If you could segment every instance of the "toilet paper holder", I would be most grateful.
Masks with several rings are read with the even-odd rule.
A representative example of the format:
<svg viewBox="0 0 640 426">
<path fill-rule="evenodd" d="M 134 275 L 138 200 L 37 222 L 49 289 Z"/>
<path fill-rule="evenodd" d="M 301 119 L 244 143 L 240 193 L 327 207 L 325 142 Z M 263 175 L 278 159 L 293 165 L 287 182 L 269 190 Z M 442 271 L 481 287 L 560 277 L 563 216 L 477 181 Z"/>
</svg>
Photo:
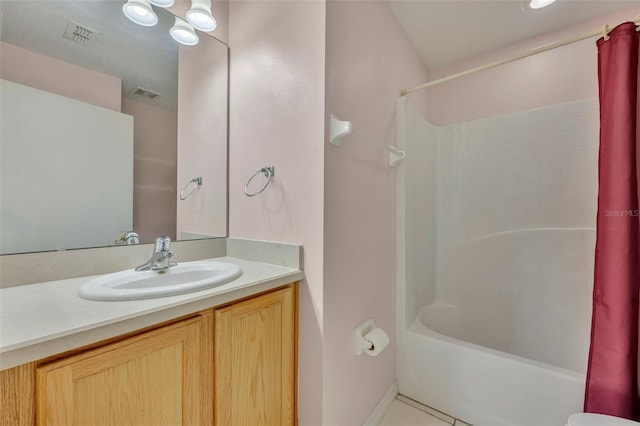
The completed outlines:
<svg viewBox="0 0 640 426">
<path fill-rule="evenodd" d="M 376 328 L 373 320 L 369 319 L 356 328 L 355 333 L 355 351 L 356 355 L 361 355 L 366 352 L 374 351 L 376 349 L 374 343 L 366 339 L 365 336 L 370 332 Z"/>
</svg>

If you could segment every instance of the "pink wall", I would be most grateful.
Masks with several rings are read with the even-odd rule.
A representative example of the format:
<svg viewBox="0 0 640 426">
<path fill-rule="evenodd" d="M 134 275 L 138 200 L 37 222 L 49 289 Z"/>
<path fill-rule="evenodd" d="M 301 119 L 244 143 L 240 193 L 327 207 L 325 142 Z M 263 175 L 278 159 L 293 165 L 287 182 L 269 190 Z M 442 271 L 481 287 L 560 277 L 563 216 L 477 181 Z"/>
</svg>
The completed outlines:
<svg viewBox="0 0 640 426">
<path fill-rule="evenodd" d="M 299 359 L 299 417 L 301 425 L 322 425 L 322 391 L 323 245 L 323 165 L 325 34 L 325 1 L 230 1 L 229 37 L 231 46 L 230 79 L 230 153 L 229 168 L 230 236 L 304 244 L 304 266 L 306 278 L 300 286 Z M 244 195 L 243 188 L 249 177 L 257 170 L 268 165 L 275 166 L 275 177 L 263 194 L 250 198 Z"/>
<path fill-rule="evenodd" d="M 188 182 L 197 177 L 202 177 L 202 185 L 184 200 L 177 199 L 177 238 L 183 239 L 188 237 L 183 232 L 208 236 L 223 237 L 227 235 L 227 118 L 228 80 L 228 48 L 210 36 L 200 37 L 200 42 L 194 46 L 180 46 L 179 53 L 178 80 L 178 151 L 177 170 L 178 192 L 182 190 Z"/>
<path fill-rule="evenodd" d="M 592 38 L 515 62 L 436 86 L 427 90 L 429 105 L 428 117 L 432 123 L 441 125 L 465 121 L 513 111 L 530 109 L 544 106 L 589 98 L 597 96 L 597 61 L 596 38 Z M 430 70 L 430 78 L 434 79 L 515 55 L 551 42 L 583 34 L 608 24 L 613 25 L 631 19 L 640 12 L 637 6 L 620 12 L 593 20 L 556 32 L 547 34 L 451 65 L 441 69 Z M 412 99 L 422 96 L 423 91 L 408 95 Z"/>
<path fill-rule="evenodd" d="M 177 113 L 141 102 L 123 98 L 121 111 L 134 117 L 134 180 L 133 213 L 133 228 L 140 236 L 142 243 L 153 242 L 157 236 L 167 235 L 175 240 L 176 210 L 176 160 L 177 138 Z"/>
<path fill-rule="evenodd" d="M 382 147 L 395 144 L 395 103 L 402 88 L 428 80 L 425 67 L 397 21 L 387 1 L 353 2 L 327 2 L 327 61 L 326 120 L 331 113 L 354 124 L 354 134 L 344 138 L 341 148 L 325 143 L 324 322 L 324 423 L 328 425 L 361 425 L 395 381 L 395 191 L 395 169 L 387 167 L 388 155 Z M 356 356 L 354 352 L 354 327 L 370 318 L 391 337 L 391 345 L 377 357 Z M 425 102 L 416 102 L 425 111 Z"/>
<path fill-rule="evenodd" d="M 0 41 L 0 78 L 68 97 L 120 112 L 121 104 L 121 79 L 75 65 Z"/>
</svg>

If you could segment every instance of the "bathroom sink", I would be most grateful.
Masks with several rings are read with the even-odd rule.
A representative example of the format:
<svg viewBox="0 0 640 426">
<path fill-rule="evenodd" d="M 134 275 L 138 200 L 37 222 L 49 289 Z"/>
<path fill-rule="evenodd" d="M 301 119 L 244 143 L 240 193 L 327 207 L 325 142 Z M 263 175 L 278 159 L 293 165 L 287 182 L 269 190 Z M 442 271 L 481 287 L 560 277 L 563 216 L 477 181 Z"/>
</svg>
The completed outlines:
<svg viewBox="0 0 640 426">
<path fill-rule="evenodd" d="M 236 265 L 228 262 L 218 261 L 208 261 L 206 262 L 193 262 L 181 263 L 173 267 L 157 270 L 141 271 L 129 270 L 105 275 L 94 279 L 82 285 L 78 292 L 79 296 L 85 299 L 105 301 L 118 301 L 146 299 L 170 296 L 198 291 L 222 285 L 237 278 L 242 275 L 241 269 Z"/>
</svg>

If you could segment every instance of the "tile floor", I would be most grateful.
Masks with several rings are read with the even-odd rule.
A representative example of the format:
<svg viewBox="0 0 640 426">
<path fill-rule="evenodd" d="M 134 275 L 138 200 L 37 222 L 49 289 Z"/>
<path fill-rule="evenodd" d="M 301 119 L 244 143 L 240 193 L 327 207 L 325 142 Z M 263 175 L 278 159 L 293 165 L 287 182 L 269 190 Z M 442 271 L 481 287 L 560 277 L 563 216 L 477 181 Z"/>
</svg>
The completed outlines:
<svg viewBox="0 0 640 426">
<path fill-rule="evenodd" d="M 471 426 L 469 424 L 412 400 L 401 395 L 399 395 L 393 403 L 390 410 L 383 419 L 379 426 L 449 426 L 453 425 L 458 426 Z"/>
</svg>

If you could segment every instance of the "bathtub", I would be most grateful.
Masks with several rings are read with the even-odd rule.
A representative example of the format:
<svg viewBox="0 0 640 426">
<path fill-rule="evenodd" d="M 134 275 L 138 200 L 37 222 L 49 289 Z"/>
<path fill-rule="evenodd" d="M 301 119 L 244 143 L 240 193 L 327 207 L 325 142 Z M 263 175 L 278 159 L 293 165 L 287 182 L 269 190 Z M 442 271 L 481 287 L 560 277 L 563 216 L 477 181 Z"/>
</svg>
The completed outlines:
<svg viewBox="0 0 640 426">
<path fill-rule="evenodd" d="M 571 413 L 582 411 L 585 382 L 585 374 L 460 340 L 435 331 L 441 324 L 434 323 L 434 310 L 438 312 L 438 306 L 431 305 L 422 309 L 416 319 L 404 330 L 399 330 L 397 350 L 397 377 L 399 390 L 401 394 L 477 426 L 563 426 Z"/>
</svg>

